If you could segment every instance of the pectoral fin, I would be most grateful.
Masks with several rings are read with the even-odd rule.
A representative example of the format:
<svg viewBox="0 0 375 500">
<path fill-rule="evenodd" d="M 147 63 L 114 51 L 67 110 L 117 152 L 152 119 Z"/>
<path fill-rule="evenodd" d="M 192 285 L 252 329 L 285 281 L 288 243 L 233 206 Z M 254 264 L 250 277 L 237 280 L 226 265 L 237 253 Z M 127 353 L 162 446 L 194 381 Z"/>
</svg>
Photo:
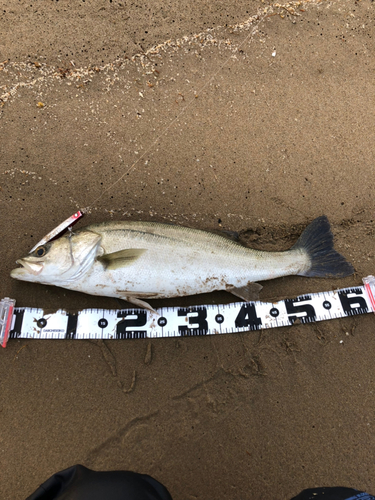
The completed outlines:
<svg viewBox="0 0 375 500">
<path fill-rule="evenodd" d="M 247 286 L 242 287 L 234 288 L 228 290 L 229 292 L 238 297 L 246 301 L 255 301 L 259 300 L 259 293 L 263 286 L 257 283 L 253 283 L 251 282 L 246 285 Z"/>
<path fill-rule="evenodd" d="M 97 258 L 105 267 L 105 268 L 109 270 L 113 270 L 117 269 L 133 264 L 147 249 L 125 249 L 123 250 L 103 255 Z"/>
</svg>

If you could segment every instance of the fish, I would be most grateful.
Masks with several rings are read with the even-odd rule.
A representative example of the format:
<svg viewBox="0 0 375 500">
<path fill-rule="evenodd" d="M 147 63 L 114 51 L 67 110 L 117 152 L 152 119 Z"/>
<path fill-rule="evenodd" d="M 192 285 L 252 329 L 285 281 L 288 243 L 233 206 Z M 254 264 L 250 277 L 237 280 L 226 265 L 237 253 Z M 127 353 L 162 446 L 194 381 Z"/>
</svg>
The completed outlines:
<svg viewBox="0 0 375 500">
<path fill-rule="evenodd" d="M 254 300 L 262 286 L 257 282 L 290 275 L 343 278 L 354 273 L 354 267 L 333 248 L 333 236 L 327 216 L 320 216 L 309 224 L 296 242 L 288 251 L 271 252 L 252 249 L 224 235 L 192 228 L 155 222 L 131 221 L 113 221 L 94 224 L 68 232 L 59 238 L 41 245 L 28 255 L 15 262 L 21 266 L 11 271 L 11 277 L 20 280 L 48 285 L 52 285 L 92 295 L 114 297 L 125 300 L 138 307 L 154 310 L 147 300 L 199 294 L 224 290 L 246 301 Z"/>
</svg>

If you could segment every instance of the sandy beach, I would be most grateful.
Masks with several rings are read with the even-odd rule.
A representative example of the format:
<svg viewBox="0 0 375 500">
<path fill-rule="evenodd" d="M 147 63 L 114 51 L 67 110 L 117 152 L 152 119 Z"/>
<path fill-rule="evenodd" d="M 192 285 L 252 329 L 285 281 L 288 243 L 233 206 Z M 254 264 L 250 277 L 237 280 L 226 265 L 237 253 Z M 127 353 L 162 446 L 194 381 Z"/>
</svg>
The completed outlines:
<svg viewBox="0 0 375 500">
<path fill-rule="evenodd" d="M 77 226 L 113 220 L 141 220 L 173 223 L 206 230 L 238 231 L 244 244 L 263 250 L 283 250 L 292 246 L 308 223 L 324 213 L 330 219 L 336 248 L 355 266 L 356 274 L 341 280 L 291 276 L 263 282 L 260 298 L 265 301 L 363 284 L 361 278 L 374 273 L 374 174 L 375 112 L 374 3 L 369 0 L 304 1 L 275 4 L 265 1 L 164 2 L 152 1 L 140 4 L 117 0 L 29 2 L 11 0 L 0 4 L 0 152 L 1 274 L 0 297 L 14 297 L 19 307 L 38 307 L 46 310 L 126 307 L 125 302 L 11 279 L 10 270 L 47 233 L 80 208 L 87 212 Z M 166 486 L 175 500 L 288 500 L 306 487 L 346 485 L 375 494 L 374 315 L 368 314 L 312 324 L 302 324 L 270 330 L 204 337 L 105 341 L 12 340 L 0 352 L 0 499 L 23 500 L 53 473 L 77 463 L 96 470 L 130 470 L 151 475 Z M 236 298 L 224 292 L 152 301 L 153 307 L 234 302 Z"/>
</svg>

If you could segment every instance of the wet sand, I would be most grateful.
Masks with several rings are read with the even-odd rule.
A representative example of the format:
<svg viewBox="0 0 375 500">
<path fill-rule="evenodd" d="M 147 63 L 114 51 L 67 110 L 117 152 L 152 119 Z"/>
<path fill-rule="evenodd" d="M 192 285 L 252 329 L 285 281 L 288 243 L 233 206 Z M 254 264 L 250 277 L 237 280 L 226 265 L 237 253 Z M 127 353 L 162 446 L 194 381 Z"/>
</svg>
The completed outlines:
<svg viewBox="0 0 375 500">
<path fill-rule="evenodd" d="M 277 250 L 289 248 L 310 220 L 325 213 L 331 222 L 336 248 L 355 266 L 356 274 L 343 280 L 289 277 L 263 282 L 262 301 L 362 284 L 362 277 L 374 273 L 374 124 L 375 112 L 374 5 L 371 1 L 297 2 L 278 6 L 261 2 L 183 2 L 130 4 L 116 1 L 78 2 L 62 0 L 48 3 L 3 2 L 0 14 L 0 124 L 1 296 L 14 297 L 18 305 L 50 309 L 119 308 L 119 301 L 13 280 L 8 276 L 17 259 L 25 255 L 46 233 L 78 209 L 88 209 L 80 226 L 106 220 L 155 220 L 205 229 L 240 231 L 242 240 L 254 248 Z M 53 473 L 76 463 L 98 470 L 128 469 L 152 475 L 168 488 L 174 499 L 288 499 L 307 487 L 341 485 L 374 492 L 374 318 L 371 314 L 315 324 L 213 337 L 123 341 L 61 341 L 11 340 L 0 353 L 1 498 L 22 500 Z M 228 302 L 235 300 L 225 292 L 153 302 L 154 307 Z"/>
</svg>

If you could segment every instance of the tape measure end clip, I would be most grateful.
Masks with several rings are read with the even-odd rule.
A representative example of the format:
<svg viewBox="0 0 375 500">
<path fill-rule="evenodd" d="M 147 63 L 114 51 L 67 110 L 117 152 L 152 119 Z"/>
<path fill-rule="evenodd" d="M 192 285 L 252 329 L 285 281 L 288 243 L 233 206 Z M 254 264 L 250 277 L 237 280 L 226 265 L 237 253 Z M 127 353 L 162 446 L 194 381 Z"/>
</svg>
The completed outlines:
<svg viewBox="0 0 375 500">
<path fill-rule="evenodd" d="M 9 335 L 12 323 L 13 316 L 13 312 L 15 305 L 16 301 L 7 297 L 0 301 L 0 345 L 5 349 Z"/>
<path fill-rule="evenodd" d="M 371 306 L 372 311 L 375 315 L 375 298 L 374 294 L 375 290 L 375 277 L 371 275 L 368 276 L 363 278 L 362 280 L 364 284 L 364 287 L 368 296 Z"/>
</svg>

